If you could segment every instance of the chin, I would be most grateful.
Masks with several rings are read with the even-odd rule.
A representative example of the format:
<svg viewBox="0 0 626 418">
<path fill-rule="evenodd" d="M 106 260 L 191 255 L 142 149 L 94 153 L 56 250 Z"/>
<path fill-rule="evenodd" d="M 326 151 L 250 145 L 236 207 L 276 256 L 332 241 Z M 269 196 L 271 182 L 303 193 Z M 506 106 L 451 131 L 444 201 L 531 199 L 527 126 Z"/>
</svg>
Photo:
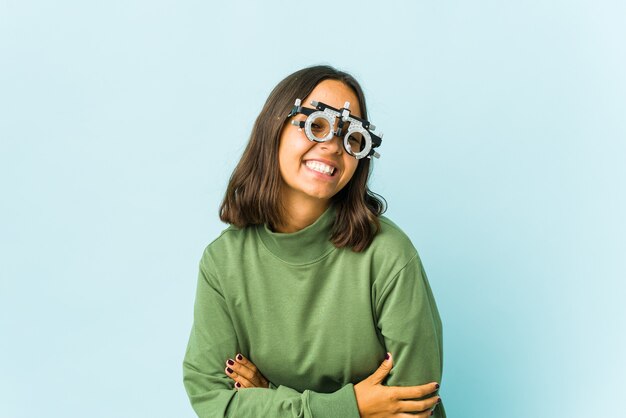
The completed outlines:
<svg viewBox="0 0 626 418">
<path fill-rule="evenodd" d="M 306 194 L 311 198 L 313 198 L 319 200 L 327 200 L 331 198 L 332 196 L 333 195 L 325 194 Z"/>
</svg>

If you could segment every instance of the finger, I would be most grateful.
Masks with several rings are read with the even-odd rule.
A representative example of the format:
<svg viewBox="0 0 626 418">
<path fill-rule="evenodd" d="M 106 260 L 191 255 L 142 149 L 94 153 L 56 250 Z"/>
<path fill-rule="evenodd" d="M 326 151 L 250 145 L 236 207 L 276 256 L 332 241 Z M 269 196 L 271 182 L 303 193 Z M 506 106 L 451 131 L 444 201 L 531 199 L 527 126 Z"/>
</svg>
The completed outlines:
<svg viewBox="0 0 626 418">
<path fill-rule="evenodd" d="M 391 370 L 393 366 L 393 359 L 391 353 L 387 353 L 386 358 L 374 373 L 367 378 L 375 384 L 378 384 L 384 380 Z"/>
<path fill-rule="evenodd" d="M 252 388 L 257 387 L 248 380 L 240 376 L 236 379 L 235 388 L 238 389 L 248 388 Z"/>
<path fill-rule="evenodd" d="M 405 418 L 429 418 L 434 414 L 434 410 L 428 410 L 417 414 L 405 414 L 405 413 L 397 415 L 398 417 Z"/>
<path fill-rule="evenodd" d="M 257 373 L 258 369 L 257 368 L 253 363 L 240 353 L 238 353 L 235 357 L 237 363 L 242 365 L 249 369 L 254 373 Z"/>
<path fill-rule="evenodd" d="M 251 370 L 243 365 L 238 363 L 231 359 L 228 359 L 226 363 L 226 370 L 229 375 L 234 373 L 236 377 L 237 376 L 243 376 L 251 382 L 254 378 L 255 373 Z"/>
<path fill-rule="evenodd" d="M 240 383 L 243 387 L 247 388 L 256 387 L 249 379 L 244 376 L 240 374 L 239 374 L 229 367 L 225 368 L 225 370 L 226 375 L 236 382 Z"/>
<path fill-rule="evenodd" d="M 417 401 L 399 401 L 398 410 L 402 412 L 412 412 L 416 411 L 423 412 L 429 412 L 441 402 L 441 398 L 439 396 L 435 396 L 425 400 Z"/>
<path fill-rule="evenodd" d="M 238 375 L 230 373 L 226 368 L 224 371 L 226 373 L 227 377 L 231 378 L 232 380 L 236 382 L 235 376 L 236 377 L 238 377 Z"/>
<path fill-rule="evenodd" d="M 393 415 L 402 418 L 430 418 L 434 413 L 434 409 L 430 409 L 425 411 L 424 411 L 417 414 L 411 414 L 403 413 L 395 415 Z"/>
<path fill-rule="evenodd" d="M 423 385 L 403 387 L 404 386 L 390 386 L 393 390 L 393 396 L 397 399 L 410 399 L 421 398 L 427 395 L 432 394 L 439 389 L 439 383 L 434 382 Z"/>
<path fill-rule="evenodd" d="M 242 369 L 241 374 L 245 375 L 252 384 L 256 387 L 263 387 L 268 388 L 269 384 L 265 378 L 260 372 L 254 363 L 253 363 L 240 353 L 235 356 L 236 364 L 239 364 L 251 371 L 251 375 L 246 373 L 244 369 Z M 237 369 L 234 370 L 237 371 Z"/>
</svg>

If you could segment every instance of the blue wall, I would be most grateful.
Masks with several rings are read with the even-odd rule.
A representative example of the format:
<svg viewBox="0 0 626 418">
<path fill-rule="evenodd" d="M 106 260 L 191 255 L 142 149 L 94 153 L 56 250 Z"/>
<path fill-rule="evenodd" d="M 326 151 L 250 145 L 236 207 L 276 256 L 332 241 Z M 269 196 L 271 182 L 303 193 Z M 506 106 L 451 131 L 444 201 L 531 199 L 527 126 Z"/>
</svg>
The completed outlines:
<svg viewBox="0 0 626 418">
<path fill-rule="evenodd" d="M 445 357 L 442 393 L 450 417 L 617 417 L 624 372 L 624 295 L 626 108 L 626 5 L 617 1 L 431 1 L 298 3 L 293 1 L 251 2 L 152 1 L 46 2 L 4 0 L 0 6 L 0 413 L 4 417 L 194 417 L 182 385 L 181 363 L 191 325 L 197 266 L 203 248 L 225 227 L 217 218 L 217 207 L 255 119 L 268 93 L 281 78 L 306 65 L 327 63 L 353 73 L 365 87 L 371 119 L 385 134 L 371 187 L 389 200 L 388 216 L 410 235 L 422 258 L 444 322 Z"/>
</svg>

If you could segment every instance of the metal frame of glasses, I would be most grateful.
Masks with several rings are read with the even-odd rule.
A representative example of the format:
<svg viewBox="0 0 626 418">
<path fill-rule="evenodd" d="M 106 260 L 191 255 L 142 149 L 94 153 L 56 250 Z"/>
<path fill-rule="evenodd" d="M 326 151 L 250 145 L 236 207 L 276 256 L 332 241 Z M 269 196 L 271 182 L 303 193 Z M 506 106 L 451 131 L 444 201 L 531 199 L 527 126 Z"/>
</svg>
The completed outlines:
<svg viewBox="0 0 626 418">
<path fill-rule="evenodd" d="M 310 141 L 321 142 L 329 141 L 335 136 L 341 137 L 345 123 L 349 123 L 346 131 L 343 135 L 343 144 L 345 151 L 357 159 L 376 157 L 381 157 L 374 149 L 381 145 L 383 133 L 375 134 L 376 127 L 368 121 L 357 117 L 350 114 L 350 104 L 347 100 L 341 109 L 336 109 L 326 104 L 316 101 L 309 102 L 316 108 L 313 109 L 301 106 L 301 99 L 298 98 L 288 116 L 289 117 L 299 114 L 307 115 L 307 119 L 303 121 L 293 120 L 290 124 L 303 128 L 307 137 Z M 358 152 L 353 151 L 352 146 L 356 143 L 360 149 Z M 337 117 L 339 120 L 337 129 L 333 130 Z"/>
</svg>

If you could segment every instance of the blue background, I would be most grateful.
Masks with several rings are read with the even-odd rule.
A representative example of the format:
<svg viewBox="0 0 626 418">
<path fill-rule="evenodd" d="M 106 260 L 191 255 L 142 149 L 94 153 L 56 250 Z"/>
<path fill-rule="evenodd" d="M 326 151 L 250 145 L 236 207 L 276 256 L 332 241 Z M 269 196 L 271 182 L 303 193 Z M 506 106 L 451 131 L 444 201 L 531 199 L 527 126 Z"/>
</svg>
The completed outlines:
<svg viewBox="0 0 626 418">
<path fill-rule="evenodd" d="M 354 74 L 365 88 L 371 119 L 385 134 L 370 186 L 390 203 L 387 215 L 408 233 L 420 253 L 444 322 L 444 375 L 442 393 L 450 417 L 618 417 L 624 374 L 624 297 L 626 106 L 626 6 L 620 1 L 437 1 L 343 2 L 72 1 L 42 2 L 5 0 L 0 3 L 0 417 L 194 417 L 182 383 L 182 360 L 190 330 L 198 264 L 203 248 L 225 228 L 216 215 L 230 175 L 246 143 L 254 121 L 271 89 L 286 75 L 309 64 L 330 64 Z"/>
</svg>

